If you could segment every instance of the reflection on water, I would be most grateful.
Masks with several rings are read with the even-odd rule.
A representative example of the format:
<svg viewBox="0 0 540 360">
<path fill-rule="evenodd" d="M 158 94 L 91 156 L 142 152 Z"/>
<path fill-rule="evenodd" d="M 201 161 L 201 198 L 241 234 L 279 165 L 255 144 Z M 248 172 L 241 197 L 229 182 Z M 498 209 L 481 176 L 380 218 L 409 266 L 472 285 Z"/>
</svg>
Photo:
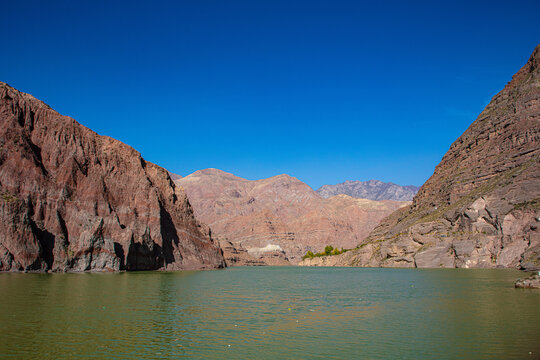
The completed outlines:
<svg viewBox="0 0 540 360">
<path fill-rule="evenodd" d="M 510 270 L 443 269 L 439 270 L 273 267 L 261 268 L 235 268 L 222 271 L 184 272 L 150 272 L 103 274 L 0 274 L 0 358 L 41 358 L 60 359 L 93 357 L 97 359 L 122 358 L 273 358 L 460 359 L 540 358 L 540 291 L 513 289 L 512 282 L 523 274 Z"/>
</svg>

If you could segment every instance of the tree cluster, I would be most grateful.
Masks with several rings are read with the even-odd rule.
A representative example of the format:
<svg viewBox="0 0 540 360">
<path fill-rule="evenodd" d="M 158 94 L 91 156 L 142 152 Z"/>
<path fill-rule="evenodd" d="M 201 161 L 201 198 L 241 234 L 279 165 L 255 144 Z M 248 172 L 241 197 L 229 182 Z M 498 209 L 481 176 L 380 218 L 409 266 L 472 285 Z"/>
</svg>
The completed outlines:
<svg viewBox="0 0 540 360">
<path fill-rule="evenodd" d="M 342 249 L 334 248 L 330 245 L 327 245 L 324 250 L 324 251 L 317 253 L 313 253 L 312 251 L 308 251 L 303 257 L 302 259 L 317 257 L 328 256 L 339 255 L 349 250 L 345 249 Z"/>
</svg>

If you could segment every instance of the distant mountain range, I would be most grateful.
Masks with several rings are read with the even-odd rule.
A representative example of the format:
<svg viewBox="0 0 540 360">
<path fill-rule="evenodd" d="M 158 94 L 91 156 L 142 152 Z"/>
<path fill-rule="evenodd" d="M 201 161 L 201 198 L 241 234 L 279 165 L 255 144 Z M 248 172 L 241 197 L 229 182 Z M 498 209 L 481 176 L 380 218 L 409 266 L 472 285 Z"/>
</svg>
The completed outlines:
<svg viewBox="0 0 540 360">
<path fill-rule="evenodd" d="M 225 252 L 228 264 L 240 263 L 232 260 L 227 254 L 231 253 L 238 257 L 245 251 L 257 257 L 265 253 L 281 251 L 293 265 L 309 250 L 317 252 L 321 251 L 328 245 L 341 248 L 351 248 L 357 246 L 382 219 L 400 207 L 408 205 L 410 202 L 392 201 L 377 201 L 353 198 L 343 194 L 324 199 L 306 184 L 296 178 L 284 174 L 265 179 L 252 181 L 241 178 L 217 169 L 204 169 L 175 181 L 176 185 L 185 191 L 192 205 L 196 218 L 208 224 L 212 231 L 212 236 L 220 241 Z M 260 260 L 264 263 L 270 264 L 268 257 Z"/>
<path fill-rule="evenodd" d="M 317 190 L 317 193 L 324 198 L 328 198 L 337 195 L 342 194 L 357 198 L 362 198 L 379 201 L 383 200 L 406 201 L 411 201 L 418 191 L 419 187 L 410 185 L 404 186 L 399 185 L 389 182 L 383 182 L 378 180 L 360 181 L 351 181 L 349 180 L 342 183 L 334 185 L 324 185 Z"/>
</svg>

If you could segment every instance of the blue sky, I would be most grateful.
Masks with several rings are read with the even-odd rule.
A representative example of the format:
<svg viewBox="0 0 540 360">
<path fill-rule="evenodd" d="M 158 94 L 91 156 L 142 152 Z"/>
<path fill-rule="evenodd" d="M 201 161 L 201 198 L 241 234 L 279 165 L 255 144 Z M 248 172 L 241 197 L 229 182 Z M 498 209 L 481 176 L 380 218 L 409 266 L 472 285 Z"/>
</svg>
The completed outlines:
<svg viewBox="0 0 540 360">
<path fill-rule="evenodd" d="M 422 185 L 452 143 L 474 120 L 495 93 L 499 92 L 528 58 L 540 39 L 540 1 L 365 2 L 361 1 L 229 1 L 192 0 L 167 2 L 133 1 L 0 1 L 0 29 L 2 36 L 2 54 L 0 58 L 0 80 L 33 95 L 100 134 L 110 136 L 133 146 L 147 159 L 181 175 L 212 166 L 252 180 L 287 172 L 315 188 L 344 181 L 377 179 L 402 184 Z"/>
</svg>

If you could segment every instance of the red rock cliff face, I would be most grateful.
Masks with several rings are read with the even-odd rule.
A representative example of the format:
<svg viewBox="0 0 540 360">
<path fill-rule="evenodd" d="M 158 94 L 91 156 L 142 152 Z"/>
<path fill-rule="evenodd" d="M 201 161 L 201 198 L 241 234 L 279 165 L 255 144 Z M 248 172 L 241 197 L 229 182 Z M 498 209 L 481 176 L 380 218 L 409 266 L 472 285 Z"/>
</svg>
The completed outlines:
<svg viewBox="0 0 540 360">
<path fill-rule="evenodd" d="M 342 257 L 343 261 L 338 265 L 421 267 L 509 267 L 531 269 L 540 269 L 540 44 L 535 50 L 527 63 L 504 89 L 496 95 L 473 124 L 452 145 L 428 181 L 422 186 L 410 207 L 399 210 L 383 221 L 370 235 L 360 248 Z"/>
<path fill-rule="evenodd" d="M 79 271 L 179 269 L 214 268 L 223 266 L 224 262 L 219 246 L 211 239 L 208 228 L 195 220 L 191 207 L 183 191 L 175 187 L 166 170 L 144 160 L 136 150 L 112 138 L 100 136 L 68 117 L 60 115 L 42 102 L 5 84 L 0 83 L 0 270 Z"/>
</svg>

